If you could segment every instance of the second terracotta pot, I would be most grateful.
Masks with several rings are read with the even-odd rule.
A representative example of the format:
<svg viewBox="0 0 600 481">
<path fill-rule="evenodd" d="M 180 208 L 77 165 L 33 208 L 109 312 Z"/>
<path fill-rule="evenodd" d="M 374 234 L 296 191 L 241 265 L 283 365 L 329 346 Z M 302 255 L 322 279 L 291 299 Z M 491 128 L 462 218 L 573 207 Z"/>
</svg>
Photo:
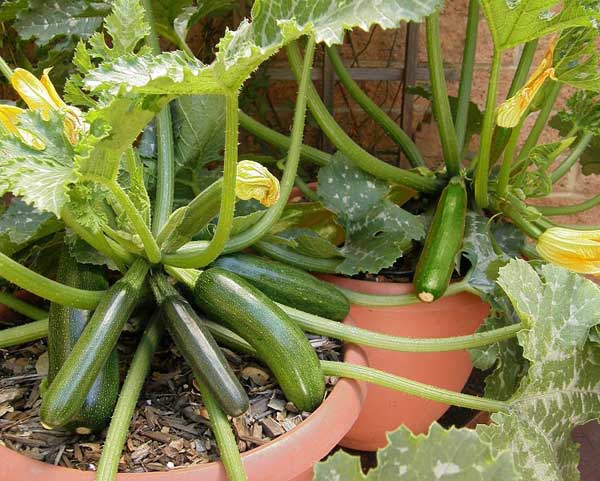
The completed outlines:
<svg viewBox="0 0 600 481">
<path fill-rule="evenodd" d="M 435 338 L 466 335 L 474 333 L 488 315 L 489 307 L 476 296 L 468 293 L 462 293 L 441 299 L 431 304 L 418 304 L 396 307 L 375 308 L 353 305 L 344 323 L 387 334 L 416 338 Z M 440 418 L 449 407 L 448 405 L 423 399 L 369 384 L 366 399 L 359 418 L 340 444 L 346 447 L 366 451 L 374 451 L 387 445 L 386 433 L 404 424 L 416 434 L 427 432 L 430 424 Z M 465 351 L 438 353 L 404 353 L 364 347 L 369 366 L 390 373 L 458 392 L 462 390 L 472 370 L 469 354 Z M 412 292 L 412 285 L 408 284 L 360 281 L 336 276 L 318 276 L 343 288 L 365 293 L 384 295 L 397 295 Z"/>
</svg>

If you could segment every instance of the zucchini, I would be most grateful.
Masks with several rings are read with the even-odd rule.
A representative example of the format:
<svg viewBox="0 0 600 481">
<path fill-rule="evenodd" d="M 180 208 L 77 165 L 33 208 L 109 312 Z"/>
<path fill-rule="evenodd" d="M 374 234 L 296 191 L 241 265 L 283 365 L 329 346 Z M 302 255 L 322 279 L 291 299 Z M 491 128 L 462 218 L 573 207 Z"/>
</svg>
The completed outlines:
<svg viewBox="0 0 600 481">
<path fill-rule="evenodd" d="M 85 434 L 98 431 L 105 427 L 111 417 L 119 392 L 119 370 L 117 349 L 113 349 L 106 363 L 101 369 L 86 396 L 82 407 L 78 414 L 64 427 L 70 431 Z M 48 383 L 50 384 L 67 358 L 91 316 L 93 311 L 74 308 L 52 303 L 50 309 L 48 324 L 48 346 L 49 364 Z M 79 264 L 70 254 L 66 245 L 61 255 L 57 276 L 57 281 L 69 286 L 83 289 L 96 290 L 105 290 L 109 287 L 101 268 L 97 266 Z"/>
<path fill-rule="evenodd" d="M 105 293 L 68 357 L 54 378 L 43 398 L 40 413 L 42 423 L 49 428 L 64 427 L 81 410 L 87 395 L 100 371 L 107 361 L 116 345 L 121 331 L 133 311 L 143 296 L 143 288 L 149 265 L 144 259 L 138 258 L 123 277 L 119 280 Z"/>
<path fill-rule="evenodd" d="M 238 416 L 245 412 L 249 406 L 248 396 L 230 367 L 208 328 L 204 319 L 199 316 L 190 305 L 168 281 L 164 275 L 158 274 L 152 277 L 151 284 L 162 312 L 164 322 L 177 347 L 203 385 L 208 387 L 226 413 L 232 416 Z"/>
<path fill-rule="evenodd" d="M 287 398 L 301 410 L 309 411 L 314 409 L 324 400 L 325 386 L 318 357 L 302 330 L 272 300 L 241 277 L 218 267 L 214 267 L 202 272 L 198 277 L 193 290 L 194 299 L 205 312 L 216 321 L 223 324 L 249 343 L 274 374 Z"/>
<path fill-rule="evenodd" d="M 344 319 L 348 314 L 350 307 L 349 301 L 340 290 L 333 285 L 318 279 L 302 270 L 279 262 L 242 253 L 220 257 L 213 265 L 238 275 L 263 292 L 273 300 L 319 316 L 338 321 Z"/>
<path fill-rule="evenodd" d="M 415 271 L 414 282 L 415 291 L 420 300 L 424 302 L 433 302 L 444 294 L 449 284 L 455 265 L 456 258 L 462 246 L 465 227 L 467 208 L 467 195 L 463 179 L 454 176 L 442 192 L 420 257 Z"/>
</svg>

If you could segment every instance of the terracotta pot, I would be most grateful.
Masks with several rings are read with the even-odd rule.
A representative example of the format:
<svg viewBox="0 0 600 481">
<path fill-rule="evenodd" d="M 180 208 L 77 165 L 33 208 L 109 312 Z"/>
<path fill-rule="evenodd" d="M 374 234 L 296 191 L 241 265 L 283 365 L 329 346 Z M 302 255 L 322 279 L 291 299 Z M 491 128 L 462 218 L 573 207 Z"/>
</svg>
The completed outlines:
<svg viewBox="0 0 600 481">
<path fill-rule="evenodd" d="M 245 453 L 242 457 L 249 481 L 311 481 L 313 476 L 312 467 L 333 449 L 357 419 L 366 395 L 366 387 L 364 383 L 341 379 L 323 404 L 310 416 L 296 428 L 282 436 L 260 447 Z M 0 447 L 0 481 L 92 481 L 95 473 L 81 471 L 52 465 L 37 461 L 4 447 Z M 228 481 L 223 466 L 219 461 L 166 472 L 119 474 L 116 481 Z M 366 357 L 359 347 L 350 346 L 345 352 L 345 361 L 362 365 L 366 365 Z"/>
<path fill-rule="evenodd" d="M 419 338 L 447 337 L 473 334 L 488 314 L 489 306 L 472 294 L 463 293 L 440 299 L 433 304 L 418 304 L 398 307 L 372 308 L 353 305 L 344 323 L 392 335 Z M 430 424 L 441 417 L 450 406 L 440 403 L 426 400 L 373 385 L 368 385 L 367 397 L 359 418 L 342 442 L 342 446 L 365 451 L 374 451 L 387 445 L 386 432 L 391 431 L 403 424 L 416 433 L 427 432 Z M 390 373 L 458 392 L 462 390 L 472 370 L 470 358 L 466 351 L 439 353 L 402 353 L 364 347 L 369 366 Z M 365 293 L 395 295 L 412 292 L 411 284 L 359 281 L 335 276 L 319 276 L 341 287 Z"/>
</svg>

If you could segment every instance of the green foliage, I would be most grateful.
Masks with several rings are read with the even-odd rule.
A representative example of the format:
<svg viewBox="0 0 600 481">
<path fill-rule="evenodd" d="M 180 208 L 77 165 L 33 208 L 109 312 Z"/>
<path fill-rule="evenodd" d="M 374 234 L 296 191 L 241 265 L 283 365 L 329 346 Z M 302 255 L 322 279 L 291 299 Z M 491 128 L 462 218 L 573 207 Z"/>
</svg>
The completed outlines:
<svg viewBox="0 0 600 481">
<path fill-rule="evenodd" d="M 501 52 L 529 41 L 572 27 L 595 27 L 600 19 L 600 8 L 595 0 L 500 0 L 481 0 L 481 4 L 491 32 L 495 48 Z"/>
<path fill-rule="evenodd" d="M 316 465 L 313 481 L 416 481 L 427 480 L 494 481 L 518 481 L 509 452 L 497 452 L 488 444 L 482 441 L 474 431 L 467 429 L 455 429 L 445 430 L 435 422 L 427 434 L 414 435 L 404 426 L 388 435 L 388 445 L 377 452 L 377 467 L 370 470 L 366 475 L 362 472 L 359 457 L 350 455 L 340 450 L 323 462 Z"/>
<path fill-rule="evenodd" d="M 558 80 L 577 88 L 600 92 L 600 57 L 598 53 L 598 29 L 593 28 L 577 28 L 567 29 L 563 31 L 556 46 L 554 58 L 555 75 Z"/>
</svg>

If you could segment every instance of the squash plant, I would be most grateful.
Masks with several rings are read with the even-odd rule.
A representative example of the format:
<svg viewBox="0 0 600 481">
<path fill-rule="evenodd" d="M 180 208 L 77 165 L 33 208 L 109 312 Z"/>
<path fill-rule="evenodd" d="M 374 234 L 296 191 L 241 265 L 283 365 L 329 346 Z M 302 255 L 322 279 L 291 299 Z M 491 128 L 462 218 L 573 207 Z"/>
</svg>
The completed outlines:
<svg viewBox="0 0 600 481">
<path fill-rule="evenodd" d="M 217 344 L 257 357 L 272 369 L 287 397 L 304 410 L 316 408 L 324 397 L 324 376 L 339 376 L 368 381 L 436 401 L 494 412 L 492 425 L 467 434 L 433 427 L 429 439 L 413 438 L 401 431 L 399 443 L 440 451 L 439 439 L 468 439 L 471 458 L 510 479 L 576 480 L 576 449 L 569 437 L 571 428 L 598 417 L 600 407 L 597 314 L 600 310 L 600 293 L 594 283 L 555 265 L 511 259 L 524 251 L 534 259 L 538 254 L 524 243 L 523 233 L 536 241 L 537 253 L 548 261 L 582 273 L 598 274 L 597 233 L 555 226 L 547 217 L 564 211 L 528 207 L 525 198 L 543 196 L 582 156 L 588 172 L 596 171 L 592 154 L 600 120 L 594 94 L 600 87 L 595 48 L 600 11 L 596 2 L 541 0 L 471 0 L 459 98 L 448 97 L 443 73 L 438 0 L 276 2 L 254 1 L 251 18 L 223 35 L 209 64 L 194 58 L 184 39 L 192 17 L 201 15 L 184 1 L 168 15 L 152 16 L 161 1 L 115 0 L 100 32 L 87 32 L 74 48 L 72 73 L 65 84 L 63 101 L 44 70 L 41 79 L 0 59 L 0 68 L 29 109 L 0 104 L 0 189 L 16 197 L 2 215 L 0 273 L 4 279 L 53 303 L 48 319 L 44 311 L 4 294 L 1 301 L 35 321 L 0 332 L 0 347 L 49 336 L 52 372 L 42 403 L 41 418 L 46 426 L 90 432 L 112 418 L 96 479 L 113 480 L 136 401 L 164 326 L 195 373 L 230 480 L 246 479 L 227 418 L 247 409 L 248 398 L 225 362 Z M 444 169 L 428 170 L 414 142 L 366 96 L 350 78 L 334 47 L 349 28 L 391 27 L 425 18 L 432 105 L 442 145 Z M 486 382 L 486 398 L 455 393 L 369 368 L 318 360 L 302 331 L 391 350 L 425 352 L 471 349 L 476 366 L 495 369 Z M 428 302 L 461 290 L 476 292 L 491 303 L 494 311 L 479 334 L 454 338 L 426 339 L 398 338 L 340 324 L 350 304 L 385 305 Z M 331 117 L 310 80 L 315 45 L 324 42 L 343 86 L 401 147 L 414 168 L 408 170 L 389 165 L 358 146 Z M 239 93 L 254 70 L 283 47 L 299 85 L 290 138 L 264 126 L 239 111 Z M 293 265 L 315 271 L 344 273 L 377 272 L 420 244 L 424 243 L 416 271 L 417 295 L 386 297 L 343 292 L 314 279 Z M 470 98 L 480 7 L 492 34 L 494 52 L 477 153 L 468 152 L 468 141 L 473 133 Z M 150 303 L 156 307 L 129 368 L 119 399 L 115 400 L 114 351 L 121 330 L 138 305 Z M 238 160 L 238 126 L 286 151 L 281 180 L 255 161 Z M 451 456 L 446 462 L 431 454 L 423 466 L 395 464 L 410 478 L 419 469 L 462 479 L 482 479 L 484 471 Z M 321 165 L 318 188 L 311 205 L 287 205 L 301 159 Z M 565 138 L 553 144 L 537 145 L 561 88 L 565 84 L 580 89 L 552 122 Z M 307 109 L 338 151 L 332 156 L 301 143 Z M 497 98 L 503 54 L 524 44 L 520 63 L 505 102 Z M 319 479 L 363 479 L 341 454 L 316 471 Z M 57 245 L 64 251 L 56 281 L 35 271 L 40 262 L 53 256 Z M 31 5 L 12 0 L 1 7 L 2 18 L 27 18 Z M 462 281 L 448 286 L 459 253 L 472 264 Z M 95 264 L 123 273 L 107 288 L 102 277 L 93 282 Z M 539 38 L 551 37 L 544 58 L 529 76 Z M 518 144 L 528 115 L 540 112 L 521 149 Z M 160 53 L 158 34 L 173 40 L 182 50 Z M 420 215 L 405 203 L 414 196 L 433 208 Z M 236 200 L 256 199 L 265 207 L 236 215 L 244 204 Z M 249 247 L 283 262 L 235 254 Z M 201 168 L 219 159 L 223 147 L 223 175 Z M 173 280 L 189 288 L 198 311 L 180 293 Z M 101 384 L 102 399 L 89 397 Z M 569 211 L 592 207 L 596 198 Z"/>
</svg>

